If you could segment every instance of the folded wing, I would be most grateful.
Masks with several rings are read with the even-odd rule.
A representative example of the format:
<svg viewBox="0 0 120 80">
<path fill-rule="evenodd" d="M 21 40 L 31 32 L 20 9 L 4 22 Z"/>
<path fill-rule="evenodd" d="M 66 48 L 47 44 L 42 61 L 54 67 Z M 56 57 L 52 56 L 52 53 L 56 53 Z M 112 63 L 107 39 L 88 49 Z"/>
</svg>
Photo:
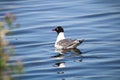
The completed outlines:
<svg viewBox="0 0 120 80">
<path fill-rule="evenodd" d="M 80 44 L 79 40 L 66 39 L 62 39 L 64 40 L 60 40 L 57 44 L 57 45 L 61 46 L 66 49 L 69 48 L 74 48 L 78 45 Z"/>
</svg>

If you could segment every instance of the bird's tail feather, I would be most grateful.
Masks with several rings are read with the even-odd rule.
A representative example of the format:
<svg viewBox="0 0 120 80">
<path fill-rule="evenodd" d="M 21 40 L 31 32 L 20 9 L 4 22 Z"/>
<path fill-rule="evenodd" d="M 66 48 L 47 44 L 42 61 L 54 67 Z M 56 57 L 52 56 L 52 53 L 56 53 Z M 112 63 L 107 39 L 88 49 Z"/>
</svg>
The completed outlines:
<svg viewBox="0 0 120 80">
<path fill-rule="evenodd" d="M 84 40 L 79 40 L 80 45 Z"/>
</svg>

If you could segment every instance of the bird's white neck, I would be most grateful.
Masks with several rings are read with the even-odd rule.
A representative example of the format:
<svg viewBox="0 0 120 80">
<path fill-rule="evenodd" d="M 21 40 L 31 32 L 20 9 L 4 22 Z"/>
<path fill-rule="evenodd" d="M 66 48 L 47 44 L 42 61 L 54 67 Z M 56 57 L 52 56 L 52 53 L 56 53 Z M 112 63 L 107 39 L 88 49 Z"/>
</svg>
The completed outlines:
<svg viewBox="0 0 120 80">
<path fill-rule="evenodd" d="M 64 39 L 65 39 L 64 32 L 60 32 L 57 37 L 56 43 L 61 40 Z"/>
</svg>

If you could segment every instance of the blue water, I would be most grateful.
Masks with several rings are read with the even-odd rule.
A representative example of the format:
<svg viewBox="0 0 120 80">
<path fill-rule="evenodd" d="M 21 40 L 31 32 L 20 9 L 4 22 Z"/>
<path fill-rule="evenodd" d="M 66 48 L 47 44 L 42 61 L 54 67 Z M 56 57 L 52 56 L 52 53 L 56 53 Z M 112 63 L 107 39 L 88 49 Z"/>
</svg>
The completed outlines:
<svg viewBox="0 0 120 80">
<path fill-rule="evenodd" d="M 20 60 L 23 62 L 24 66 L 24 73 L 22 74 L 12 74 L 15 79 L 16 80 L 49 80 L 47 79 L 54 80 L 119 80 L 120 78 L 120 0 L 11 0 L 13 1 L 5 0 L 1 0 L 0 3 L 0 19 L 4 18 L 5 13 L 10 12 L 16 15 L 17 18 L 16 23 L 20 23 L 20 27 L 13 30 L 12 29 L 13 33 L 14 34 L 7 36 L 8 41 L 14 46 L 16 54 L 15 56 L 11 56 L 11 60 Z M 54 47 L 54 43 L 56 39 L 57 34 L 51 31 L 51 30 L 55 28 L 57 26 L 62 26 L 65 30 L 65 35 L 67 38 L 80 39 L 84 39 L 84 42 L 79 46 L 78 47 L 77 52 L 66 52 L 66 54 L 61 56 L 57 56 L 59 53 L 55 51 Z M 59 67 L 61 63 L 62 67 Z"/>
</svg>

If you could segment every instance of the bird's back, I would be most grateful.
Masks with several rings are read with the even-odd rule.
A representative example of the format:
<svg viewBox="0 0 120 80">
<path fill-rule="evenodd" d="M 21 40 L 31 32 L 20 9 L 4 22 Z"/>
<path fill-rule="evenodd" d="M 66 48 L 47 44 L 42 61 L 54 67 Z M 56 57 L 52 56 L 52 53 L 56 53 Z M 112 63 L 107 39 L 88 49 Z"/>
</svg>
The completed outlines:
<svg viewBox="0 0 120 80">
<path fill-rule="evenodd" d="M 81 43 L 79 40 L 66 39 L 64 39 L 60 40 L 58 43 L 57 41 L 57 46 L 59 46 L 64 49 L 75 48 Z"/>
</svg>

